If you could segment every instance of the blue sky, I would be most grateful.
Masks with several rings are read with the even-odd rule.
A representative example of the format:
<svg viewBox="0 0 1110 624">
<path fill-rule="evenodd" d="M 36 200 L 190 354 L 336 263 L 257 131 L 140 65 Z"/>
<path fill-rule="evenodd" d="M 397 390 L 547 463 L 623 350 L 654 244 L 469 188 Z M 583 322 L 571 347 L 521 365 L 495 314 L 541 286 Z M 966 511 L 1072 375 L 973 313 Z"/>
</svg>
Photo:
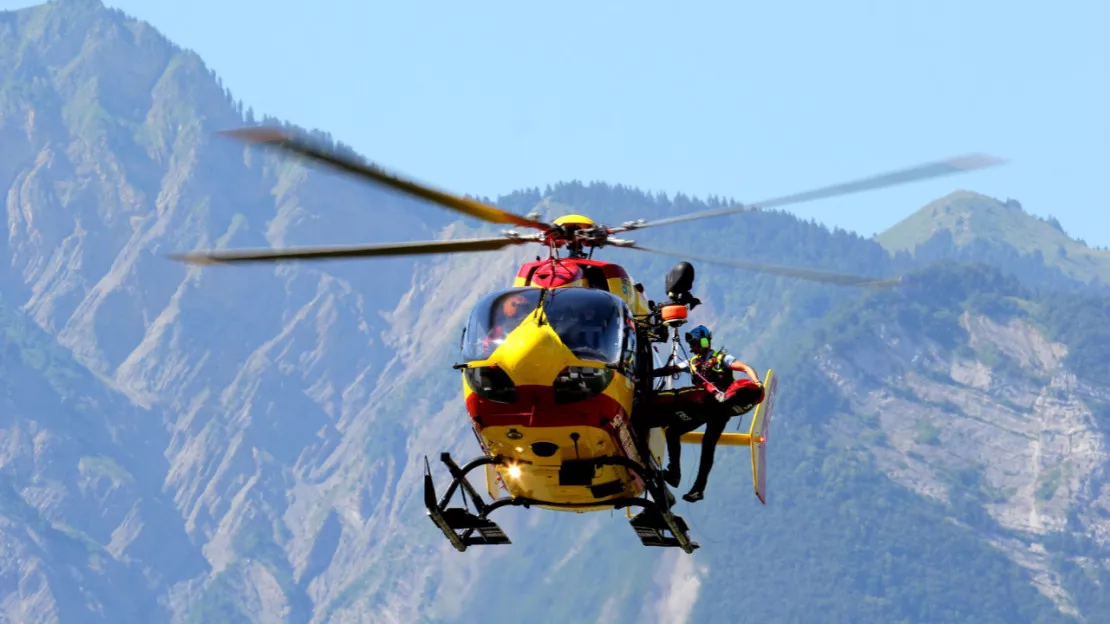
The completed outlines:
<svg viewBox="0 0 1110 624">
<path fill-rule="evenodd" d="M 985 0 L 869 0 L 750 2 L 566 1 L 555 3 L 344 0 L 110 0 L 105 3 L 151 23 L 177 43 L 198 52 L 240 99 L 257 111 L 323 129 L 385 166 L 452 191 L 493 195 L 567 179 L 596 180 L 701 196 L 714 194 L 752 201 L 953 155 L 986 151 L 1012 160 L 1001 168 L 791 208 L 795 214 L 869 235 L 888 227 L 930 200 L 959 187 L 1020 201 L 1031 213 L 1057 216 L 1067 231 L 1094 245 L 1110 246 L 1110 199 L 1107 192 L 1110 138 L 1110 3 L 1103 0 L 1044 2 Z M 0 9 L 33 3 L 0 0 Z"/>
</svg>

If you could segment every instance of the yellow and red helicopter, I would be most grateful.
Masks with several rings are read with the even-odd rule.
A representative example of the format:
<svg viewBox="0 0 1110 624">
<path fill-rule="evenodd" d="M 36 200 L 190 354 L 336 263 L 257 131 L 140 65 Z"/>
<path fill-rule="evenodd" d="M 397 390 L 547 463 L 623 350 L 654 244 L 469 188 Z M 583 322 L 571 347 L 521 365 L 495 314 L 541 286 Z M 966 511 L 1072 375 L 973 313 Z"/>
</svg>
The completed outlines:
<svg viewBox="0 0 1110 624">
<path fill-rule="evenodd" d="M 511 543 L 489 514 L 507 505 L 570 511 L 643 508 L 630 522 L 645 546 L 678 546 L 688 553 L 697 548 L 682 517 L 673 512 L 674 497 L 661 476 L 665 439 L 660 427 L 645 427 L 639 415 L 651 394 L 671 382 L 667 377 L 657 389 L 653 374 L 662 364 L 652 343 L 671 343 L 670 364 L 676 356 L 680 329 L 697 300 L 692 295 L 694 268 L 683 260 L 666 277 L 666 301 L 657 305 L 619 264 L 592 258 L 596 248 L 617 247 L 675 256 L 754 271 L 842 285 L 879 288 L 897 285 L 901 280 L 852 276 L 815 270 L 709 258 L 647 248 L 613 235 L 635 230 L 755 210 L 899 184 L 998 164 L 998 159 L 975 155 L 941 161 L 763 202 L 660 219 L 631 221 L 610 228 L 582 215 L 565 215 L 546 224 L 536 215 L 520 216 L 468 198 L 455 196 L 393 175 L 375 166 L 330 151 L 279 129 L 255 126 L 222 134 L 250 143 L 279 148 L 481 220 L 533 230 L 531 235 L 506 230 L 501 237 L 356 246 L 275 250 L 208 251 L 179 254 L 173 258 L 194 263 L 255 262 L 495 251 L 515 245 L 538 244 L 548 247 L 548 258 L 522 264 L 511 287 L 484 295 L 475 306 L 463 331 L 460 364 L 466 410 L 484 455 L 460 467 L 446 452 L 440 456 L 453 478 L 444 495 L 438 498 L 425 457 L 425 501 L 428 515 L 459 552 L 473 545 Z M 755 495 L 766 505 L 765 449 L 778 380 L 770 369 L 764 379 L 765 399 L 756 407 L 748 433 L 724 434 L 719 443 L 750 446 Z M 491 502 L 485 502 L 466 475 L 483 467 Z M 447 506 L 459 487 L 475 509 Z M 701 433 L 684 434 L 683 443 L 698 443 Z"/>
</svg>

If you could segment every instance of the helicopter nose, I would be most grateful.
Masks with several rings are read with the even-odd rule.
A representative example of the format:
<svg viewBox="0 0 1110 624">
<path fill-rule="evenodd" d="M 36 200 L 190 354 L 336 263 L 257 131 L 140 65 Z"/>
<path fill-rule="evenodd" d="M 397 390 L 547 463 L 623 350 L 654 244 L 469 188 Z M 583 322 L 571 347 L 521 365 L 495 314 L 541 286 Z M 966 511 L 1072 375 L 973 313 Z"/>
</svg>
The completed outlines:
<svg viewBox="0 0 1110 624">
<path fill-rule="evenodd" d="M 517 386 L 550 386 L 569 360 L 573 355 L 548 324 L 539 325 L 530 319 L 509 334 L 497 353 L 497 365 L 504 370 Z"/>
</svg>

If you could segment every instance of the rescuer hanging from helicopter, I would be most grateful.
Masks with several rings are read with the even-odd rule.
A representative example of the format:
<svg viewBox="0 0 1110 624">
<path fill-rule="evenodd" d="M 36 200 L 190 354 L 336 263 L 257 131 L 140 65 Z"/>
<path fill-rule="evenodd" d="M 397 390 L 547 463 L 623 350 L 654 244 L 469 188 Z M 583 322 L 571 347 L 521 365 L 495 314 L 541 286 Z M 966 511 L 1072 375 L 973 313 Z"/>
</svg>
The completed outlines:
<svg viewBox="0 0 1110 624">
<path fill-rule="evenodd" d="M 683 388 L 656 392 L 649 401 L 651 427 L 665 426 L 668 457 L 665 479 L 673 488 L 679 485 L 681 476 L 680 459 L 682 435 L 706 425 L 701 447 L 701 457 L 695 482 L 683 499 L 689 502 L 697 502 L 703 498 L 717 443 L 731 416 L 742 416 L 764 400 L 764 387 L 754 369 L 723 350 L 716 350 L 711 348 L 711 332 L 702 324 L 684 335 L 693 353 L 688 361 L 669 365 L 653 371 L 653 376 L 658 377 L 689 371 L 694 385 Z M 734 371 L 744 372 L 750 379 L 734 379 Z"/>
</svg>

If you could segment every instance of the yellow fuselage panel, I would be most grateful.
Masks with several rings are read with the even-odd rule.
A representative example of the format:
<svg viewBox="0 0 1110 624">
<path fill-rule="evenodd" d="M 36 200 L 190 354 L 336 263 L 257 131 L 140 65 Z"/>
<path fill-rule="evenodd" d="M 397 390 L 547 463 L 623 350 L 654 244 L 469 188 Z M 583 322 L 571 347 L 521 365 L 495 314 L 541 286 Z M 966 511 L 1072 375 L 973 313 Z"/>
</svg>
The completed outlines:
<svg viewBox="0 0 1110 624">
<path fill-rule="evenodd" d="M 585 459 L 624 455 L 617 448 L 609 432 L 601 428 L 585 426 L 551 427 L 489 426 L 479 431 L 491 454 L 511 457 L 510 464 L 519 469 L 519 476 L 513 477 L 514 471 L 502 466 L 496 469 L 509 495 L 564 504 L 593 504 L 616 498 L 639 495 L 640 489 L 629 471 L 619 466 L 602 466 L 593 470 L 589 485 L 560 485 L 560 468 L 565 460 Z M 541 449 L 544 444 L 554 445 L 558 450 L 549 457 L 540 456 L 532 449 Z M 571 441 L 571 434 L 578 434 L 576 457 L 575 446 Z M 589 486 L 612 488 L 599 491 L 600 496 Z"/>
<path fill-rule="evenodd" d="M 511 495 L 564 504 L 588 504 L 640 494 L 642 483 L 626 469 L 618 466 L 603 466 L 595 469 L 587 484 L 560 485 L 560 467 L 567 461 L 622 456 L 638 461 L 628 416 L 632 408 L 635 389 L 631 378 L 613 370 L 608 385 L 592 398 L 569 403 L 556 403 L 553 381 L 565 367 L 602 367 L 600 362 L 580 360 L 559 339 L 548 323 L 540 325 L 534 313 L 506 336 L 506 340 L 493 351 L 486 361 L 472 363 L 477 367 L 491 366 L 501 369 L 514 384 L 517 402 L 511 404 L 480 399 L 463 374 L 464 396 L 477 433 L 488 453 L 504 457 L 521 472 L 516 476 L 506 467 L 496 468 L 501 482 Z"/>
<path fill-rule="evenodd" d="M 632 379 L 614 370 L 611 381 L 597 396 L 573 403 L 555 404 L 553 382 L 566 367 L 602 367 L 601 362 L 580 360 L 563 344 L 548 322 L 540 323 L 536 310 L 508 334 L 486 360 L 470 362 L 470 367 L 495 367 L 506 374 L 516 388 L 516 402 L 511 404 L 480 399 L 463 373 L 464 398 L 478 436 L 487 453 L 504 457 L 513 465 L 493 468 L 500 482 L 510 495 L 568 505 L 591 505 L 583 508 L 549 507 L 556 510 L 587 511 L 605 509 L 604 501 L 641 495 L 644 486 L 638 477 L 621 466 L 602 466 L 594 469 L 587 485 L 560 485 L 560 469 L 565 461 L 620 456 L 642 463 L 633 441 L 629 422 L 635 391 Z M 624 300 L 634 314 L 647 314 L 647 300 L 626 277 L 605 279 L 608 290 Z M 661 464 L 666 447 L 662 430 L 652 429 L 646 446 L 656 462 Z M 558 288 L 589 288 L 586 278 L 564 284 Z M 514 287 L 532 286 L 526 276 L 517 276 Z"/>
<path fill-rule="evenodd" d="M 563 343 L 549 324 L 538 325 L 538 311 L 532 314 L 506 336 L 504 342 L 493 351 L 486 363 L 501 368 L 517 386 L 551 386 L 558 374 L 567 366 L 579 360 Z"/>
<path fill-rule="evenodd" d="M 645 296 L 634 288 L 632 281 L 628 278 L 609 278 L 607 281 L 608 291 L 618 296 L 624 301 L 635 316 L 642 316 L 648 314 L 650 311 L 647 304 L 647 300 Z"/>
</svg>

